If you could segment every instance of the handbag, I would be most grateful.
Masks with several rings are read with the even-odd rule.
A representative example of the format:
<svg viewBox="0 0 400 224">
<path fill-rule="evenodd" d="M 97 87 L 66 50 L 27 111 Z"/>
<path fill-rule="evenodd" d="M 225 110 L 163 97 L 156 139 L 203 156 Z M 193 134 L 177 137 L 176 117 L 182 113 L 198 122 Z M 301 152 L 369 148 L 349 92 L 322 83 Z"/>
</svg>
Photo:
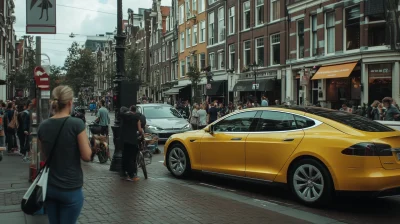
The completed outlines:
<svg viewBox="0 0 400 224">
<path fill-rule="evenodd" d="M 70 118 L 68 117 L 63 121 L 51 150 L 48 158 L 45 162 L 44 166 L 40 170 L 38 174 L 33 182 L 23 197 L 21 201 L 21 210 L 25 213 L 29 215 L 33 215 L 34 214 L 41 209 L 42 209 L 46 198 L 48 178 L 49 172 L 49 165 L 54 154 L 60 134 L 66 122 Z"/>
<path fill-rule="evenodd" d="M 8 128 L 12 129 L 16 129 L 18 126 L 16 112 L 14 111 L 12 119 L 8 124 Z M 8 116 L 7 117 L 8 119 Z"/>
</svg>

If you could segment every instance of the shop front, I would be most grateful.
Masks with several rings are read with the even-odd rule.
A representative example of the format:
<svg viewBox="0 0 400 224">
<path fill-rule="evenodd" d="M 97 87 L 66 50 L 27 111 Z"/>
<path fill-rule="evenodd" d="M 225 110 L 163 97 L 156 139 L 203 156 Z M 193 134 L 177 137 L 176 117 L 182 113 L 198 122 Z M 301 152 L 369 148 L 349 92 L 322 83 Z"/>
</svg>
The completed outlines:
<svg viewBox="0 0 400 224">
<path fill-rule="evenodd" d="M 321 105 L 328 108 L 337 109 L 341 108 L 342 104 L 346 104 L 349 106 L 356 106 L 361 105 L 361 71 L 360 66 L 357 66 L 359 62 L 353 62 L 351 63 L 321 67 L 312 78 L 313 86 L 317 87 L 311 95 L 318 95 L 319 101 L 322 102 Z M 317 80 L 318 84 L 314 84 Z"/>
<path fill-rule="evenodd" d="M 268 79 L 263 79 L 257 80 L 257 84 L 254 80 L 239 80 L 236 84 L 233 89 L 234 92 L 239 92 L 240 102 L 246 102 L 249 96 L 255 96 L 257 100 L 257 102 L 261 102 L 261 98 L 262 96 L 266 96 L 269 100 L 271 103 L 271 100 L 280 99 L 280 88 L 281 85 L 280 80 L 278 80 L 274 78 L 266 78 Z"/>
<path fill-rule="evenodd" d="M 370 105 L 374 100 L 378 100 L 380 101 L 385 97 L 392 97 L 392 70 L 393 64 L 391 63 L 385 63 L 381 64 L 371 64 L 367 65 L 368 67 L 368 104 Z M 399 74 L 395 74 L 393 75 L 397 75 Z"/>
<path fill-rule="evenodd" d="M 208 96 L 209 103 L 210 102 L 217 100 L 216 101 L 223 103 L 226 105 L 228 104 L 227 99 L 228 88 L 228 84 L 227 80 L 222 80 L 218 81 L 211 81 L 210 83 L 206 84 L 206 96 Z"/>
</svg>

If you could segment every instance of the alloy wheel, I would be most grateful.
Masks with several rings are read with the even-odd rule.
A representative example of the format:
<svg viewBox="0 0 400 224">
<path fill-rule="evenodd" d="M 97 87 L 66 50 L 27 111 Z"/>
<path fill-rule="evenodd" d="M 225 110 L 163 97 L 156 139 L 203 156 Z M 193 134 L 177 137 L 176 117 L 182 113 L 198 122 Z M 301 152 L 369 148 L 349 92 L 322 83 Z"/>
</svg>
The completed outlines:
<svg viewBox="0 0 400 224">
<path fill-rule="evenodd" d="M 172 148 L 169 154 L 169 166 L 174 175 L 179 176 L 181 176 L 185 171 L 187 163 L 186 160 L 186 156 L 182 149 L 178 147 Z"/>
<path fill-rule="evenodd" d="M 314 202 L 318 200 L 322 196 L 324 189 L 324 180 L 323 176 L 321 172 L 318 168 L 313 165 L 307 164 L 303 164 L 296 169 L 293 176 L 293 186 L 295 191 L 299 198 L 306 202 Z"/>
</svg>

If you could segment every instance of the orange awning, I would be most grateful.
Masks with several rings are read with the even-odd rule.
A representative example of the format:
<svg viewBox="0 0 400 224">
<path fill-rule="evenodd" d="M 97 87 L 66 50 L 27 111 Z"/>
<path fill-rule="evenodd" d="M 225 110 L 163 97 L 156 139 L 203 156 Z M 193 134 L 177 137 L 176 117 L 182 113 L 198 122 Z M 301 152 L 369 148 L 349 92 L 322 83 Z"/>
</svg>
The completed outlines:
<svg viewBox="0 0 400 224">
<path fill-rule="evenodd" d="M 327 79 L 340 78 L 344 78 L 349 77 L 351 73 L 354 69 L 357 64 L 357 62 L 354 62 L 352 63 L 337 65 L 321 67 L 317 72 L 312 78 L 312 80 Z"/>
</svg>

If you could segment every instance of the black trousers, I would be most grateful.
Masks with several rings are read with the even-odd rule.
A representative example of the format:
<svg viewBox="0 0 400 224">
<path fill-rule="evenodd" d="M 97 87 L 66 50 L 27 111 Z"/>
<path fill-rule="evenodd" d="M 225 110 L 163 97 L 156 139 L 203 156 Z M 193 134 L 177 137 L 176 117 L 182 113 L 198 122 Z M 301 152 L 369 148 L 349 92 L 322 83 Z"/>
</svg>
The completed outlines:
<svg viewBox="0 0 400 224">
<path fill-rule="evenodd" d="M 29 147 L 28 136 L 23 133 L 19 132 L 18 135 L 19 140 L 20 144 L 20 153 L 24 155 L 26 155 L 27 152 Z"/>
<path fill-rule="evenodd" d="M 136 145 L 127 143 L 124 143 L 124 149 L 122 155 L 122 171 L 125 175 L 125 173 L 131 178 L 133 178 L 137 172 L 137 161 L 138 147 L 137 143 Z"/>
<path fill-rule="evenodd" d="M 101 126 L 101 135 L 108 135 L 109 134 L 109 130 L 108 126 Z"/>
<path fill-rule="evenodd" d="M 10 152 L 13 148 L 17 148 L 16 140 L 15 129 L 9 128 L 7 126 L 6 133 L 6 140 L 8 152 L 9 150 Z"/>
</svg>

